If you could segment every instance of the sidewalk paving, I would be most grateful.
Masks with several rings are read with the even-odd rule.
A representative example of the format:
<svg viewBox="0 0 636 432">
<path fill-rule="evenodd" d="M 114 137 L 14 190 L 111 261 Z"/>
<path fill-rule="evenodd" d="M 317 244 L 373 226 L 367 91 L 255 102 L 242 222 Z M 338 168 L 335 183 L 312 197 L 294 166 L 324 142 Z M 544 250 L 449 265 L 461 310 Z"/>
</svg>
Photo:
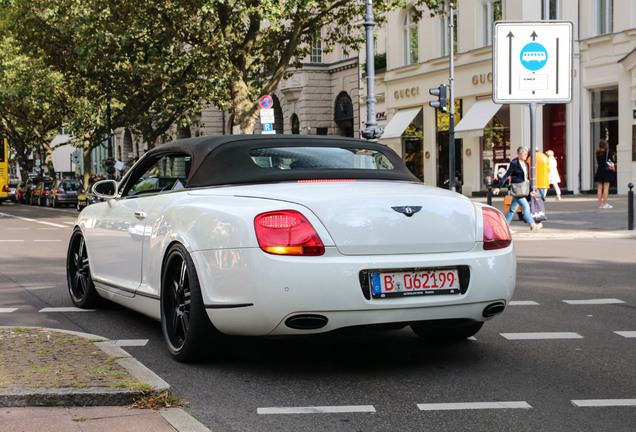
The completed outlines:
<svg viewBox="0 0 636 432">
<path fill-rule="evenodd" d="M 64 330 L 36 328 L 0 327 L 0 432 L 29 431 L 67 432 L 80 431 L 98 431 L 121 432 L 125 431 L 154 432 L 180 431 L 195 432 L 210 431 L 180 407 L 163 407 L 159 409 L 147 409 L 135 408 L 135 402 L 147 394 L 155 395 L 168 391 L 169 385 L 115 344 L 98 336 Z M 627 196 L 609 196 L 614 209 L 599 209 L 596 196 L 563 196 L 560 202 L 549 196 L 545 204 L 548 220 L 544 222 L 544 228 L 532 233 L 526 223 L 513 218 L 511 225 L 514 241 L 589 238 L 636 238 L 636 231 L 628 230 Z M 493 197 L 493 207 L 503 210 L 503 197 Z M 472 200 L 486 203 L 486 197 Z"/>
</svg>

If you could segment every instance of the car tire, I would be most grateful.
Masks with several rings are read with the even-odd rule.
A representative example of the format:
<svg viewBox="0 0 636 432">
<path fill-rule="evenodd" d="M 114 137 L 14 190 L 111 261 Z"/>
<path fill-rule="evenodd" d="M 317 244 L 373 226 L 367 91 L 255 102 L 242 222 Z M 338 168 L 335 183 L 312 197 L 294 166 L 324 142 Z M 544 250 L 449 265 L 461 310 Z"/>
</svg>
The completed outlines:
<svg viewBox="0 0 636 432">
<path fill-rule="evenodd" d="M 465 339 L 475 335 L 483 327 L 483 322 L 465 321 L 458 322 L 438 321 L 432 321 L 430 322 L 424 321 L 409 324 L 412 329 L 423 341 L 436 343 L 457 341 Z"/>
<path fill-rule="evenodd" d="M 192 362 L 201 360 L 208 350 L 213 338 L 220 337 L 220 333 L 213 327 L 205 310 L 198 277 L 192 259 L 184 247 L 180 244 L 175 244 L 169 250 L 165 258 L 162 275 L 161 304 L 161 322 L 162 330 L 169 352 L 175 360 L 182 362 Z"/>
<path fill-rule="evenodd" d="M 59 206 L 55 204 L 57 203 L 56 202 L 54 197 L 51 201 L 50 199 L 50 207 L 55 208 Z"/>
<path fill-rule="evenodd" d="M 84 236 L 78 227 L 72 234 L 67 254 L 67 262 L 66 266 L 67 276 L 67 283 L 70 296 L 74 305 L 80 308 L 87 309 L 94 308 L 99 304 L 100 298 L 96 290 L 91 276 L 90 267 Z"/>
</svg>

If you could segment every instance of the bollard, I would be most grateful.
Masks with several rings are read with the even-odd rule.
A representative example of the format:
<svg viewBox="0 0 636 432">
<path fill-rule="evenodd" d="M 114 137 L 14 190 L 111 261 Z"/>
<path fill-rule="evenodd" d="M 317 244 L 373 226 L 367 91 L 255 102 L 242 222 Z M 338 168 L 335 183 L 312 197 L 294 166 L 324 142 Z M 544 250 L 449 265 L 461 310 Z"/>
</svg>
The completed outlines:
<svg viewBox="0 0 636 432">
<path fill-rule="evenodd" d="M 492 204 L 492 177 L 490 176 L 489 175 L 486 179 L 487 191 L 487 203 L 490 207 Z"/>
<path fill-rule="evenodd" d="M 634 185 L 633 183 L 629 183 L 628 185 L 629 189 L 628 196 L 628 230 L 634 230 L 634 194 L 633 189 Z"/>
</svg>

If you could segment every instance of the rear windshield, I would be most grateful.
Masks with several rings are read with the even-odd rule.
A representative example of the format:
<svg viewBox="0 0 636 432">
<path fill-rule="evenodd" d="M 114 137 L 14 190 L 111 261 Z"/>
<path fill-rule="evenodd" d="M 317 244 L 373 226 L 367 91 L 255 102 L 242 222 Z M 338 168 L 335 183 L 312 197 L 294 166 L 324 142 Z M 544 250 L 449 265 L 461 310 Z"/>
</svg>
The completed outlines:
<svg viewBox="0 0 636 432">
<path fill-rule="evenodd" d="M 81 183 L 79 182 L 60 182 L 58 186 L 60 188 L 66 191 L 76 191 L 80 189 L 81 187 Z"/>
<path fill-rule="evenodd" d="M 326 147 L 275 147 L 273 148 L 263 148 L 251 149 L 250 154 L 252 160 L 258 167 L 268 169 L 297 170 L 350 169 L 379 170 L 392 170 L 394 166 L 387 156 L 378 151 L 368 149 L 354 148 Z"/>
</svg>

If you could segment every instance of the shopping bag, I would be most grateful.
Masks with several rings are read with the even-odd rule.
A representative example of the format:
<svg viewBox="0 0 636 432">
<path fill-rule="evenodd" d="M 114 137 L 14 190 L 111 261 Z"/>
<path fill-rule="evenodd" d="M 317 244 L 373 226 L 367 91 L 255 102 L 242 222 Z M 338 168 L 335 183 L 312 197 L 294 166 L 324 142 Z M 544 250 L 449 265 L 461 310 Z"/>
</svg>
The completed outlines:
<svg viewBox="0 0 636 432">
<path fill-rule="evenodd" d="M 503 212 L 505 213 L 508 211 L 513 199 L 512 195 L 506 195 L 504 198 L 504 208 Z M 517 207 L 516 213 L 521 213 L 521 206 Z"/>
<path fill-rule="evenodd" d="M 534 196 L 530 200 L 530 211 L 534 221 L 537 223 L 548 219 L 545 212 L 545 206 L 543 200 Z"/>
</svg>

